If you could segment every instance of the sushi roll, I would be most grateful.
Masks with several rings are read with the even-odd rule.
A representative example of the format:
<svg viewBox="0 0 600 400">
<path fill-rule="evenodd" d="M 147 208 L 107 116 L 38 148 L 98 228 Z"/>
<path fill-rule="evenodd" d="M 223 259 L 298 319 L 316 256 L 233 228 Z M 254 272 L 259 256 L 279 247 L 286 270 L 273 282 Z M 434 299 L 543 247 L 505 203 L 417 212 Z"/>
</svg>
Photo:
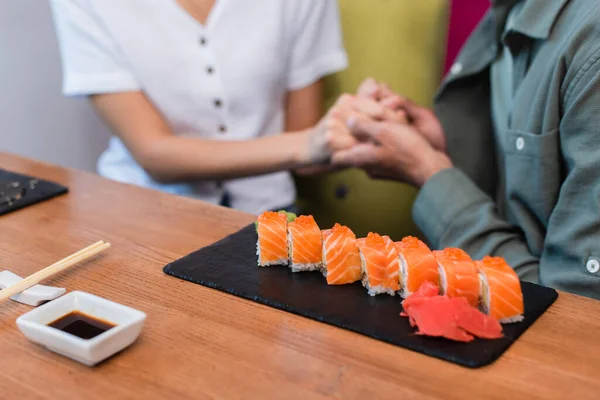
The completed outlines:
<svg viewBox="0 0 600 400">
<path fill-rule="evenodd" d="M 467 253 L 460 249 L 456 248 L 448 248 L 442 251 L 433 251 L 438 263 L 440 277 L 439 284 L 441 293 L 450 297 L 465 297 L 473 307 L 478 307 L 480 290 L 479 276 L 474 262 Z"/>
<path fill-rule="evenodd" d="M 361 239 L 357 240 L 357 244 L 361 260 L 362 277 L 362 284 L 368 291 L 369 295 L 373 296 L 384 293 L 394 296 L 399 289 L 399 262 L 398 251 L 394 242 L 388 236 L 381 236 L 376 233 L 369 233 L 366 239 Z"/>
<path fill-rule="evenodd" d="M 495 318 L 501 323 L 509 323 L 522 321 L 524 309 L 523 297 L 519 278 L 516 273 L 506 262 L 502 257 L 486 257 L 482 260 L 476 262 L 479 274 L 481 289 L 481 307 L 483 312 Z"/>
<path fill-rule="evenodd" d="M 288 265 L 287 227 L 287 217 L 285 213 L 281 213 L 268 211 L 258 216 L 256 224 L 256 228 L 258 235 L 257 247 L 258 265 L 262 267 L 277 265 Z"/>
<path fill-rule="evenodd" d="M 403 298 L 407 298 L 417 291 L 425 282 L 429 282 L 437 286 L 439 282 L 439 276 L 438 263 L 433 253 L 424 242 L 414 237 L 404 237 L 402 241 L 396 243 L 399 254 L 400 264 L 400 274 L 401 294 Z"/>
<path fill-rule="evenodd" d="M 350 228 L 336 223 L 332 229 L 322 231 L 323 244 L 322 247 L 322 256 L 323 266 L 322 271 L 329 285 L 336 285 L 349 284 L 361 280 L 362 275 L 361 262 L 355 235 Z"/>
<path fill-rule="evenodd" d="M 292 272 L 311 271 L 320 270 L 322 267 L 322 239 L 321 232 L 313 217 L 314 216 L 300 216 L 288 224 L 287 238 L 289 258 Z"/>
</svg>

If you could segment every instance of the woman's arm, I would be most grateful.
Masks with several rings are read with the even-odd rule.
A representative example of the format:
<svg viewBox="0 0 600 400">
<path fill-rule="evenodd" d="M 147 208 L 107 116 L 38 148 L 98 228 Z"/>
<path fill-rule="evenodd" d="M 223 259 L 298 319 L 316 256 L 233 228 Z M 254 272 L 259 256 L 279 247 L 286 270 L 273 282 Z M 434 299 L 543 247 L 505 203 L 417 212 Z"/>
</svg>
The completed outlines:
<svg viewBox="0 0 600 400">
<path fill-rule="evenodd" d="M 288 92 L 286 99 L 285 110 L 286 108 L 285 129 L 287 132 L 303 130 L 307 129 L 316 125 L 323 115 L 323 82 L 320 80 L 311 85 L 301 89 Z"/>
<path fill-rule="evenodd" d="M 303 111 L 290 117 L 289 124 L 295 131 L 288 134 L 243 141 L 220 141 L 189 137 L 175 136 L 159 112 L 142 92 L 131 92 L 94 95 L 89 98 L 101 117 L 124 143 L 136 161 L 157 181 L 166 182 L 205 179 L 222 179 L 242 177 L 262 174 L 309 165 L 321 161 L 316 158 L 323 153 L 318 147 L 323 142 L 315 139 L 315 135 L 324 135 L 323 129 L 306 129 L 318 122 L 318 115 L 308 106 L 307 93 L 314 92 L 316 88 L 306 88 L 291 96 L 288 102 Z"/>
<path fill-rule="evenodd" d="M 322 116 L 323 100 L 323 84 L 321 79 L 315 83 L 307 87 L 289 92 L 286 99 L 286 112 L 285 127 L 286 131 L 294 131 L 306 129 L 316 124 Z M 329 171 L 335 168 L 330 165 L 321 165 L 319 166 L 313 166 L 295 169 L 295 173 L 300 176 L 311 175 Z"/>
</svg>

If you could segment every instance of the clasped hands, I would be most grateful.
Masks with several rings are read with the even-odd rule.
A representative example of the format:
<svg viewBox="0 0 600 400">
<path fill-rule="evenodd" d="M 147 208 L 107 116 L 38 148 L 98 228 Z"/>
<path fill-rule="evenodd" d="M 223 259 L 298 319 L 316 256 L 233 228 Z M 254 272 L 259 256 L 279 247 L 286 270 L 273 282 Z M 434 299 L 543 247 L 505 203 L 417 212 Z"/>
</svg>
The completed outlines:
<svg viewBox="0 0 600 400">
<path fill-rule="evenodd" d="M 432 176 L 442 170 L 453 166 L 445 151 L 445 136 L 441 125 L 432 111 L 414 104 L 406 98 L 390 91 L 386 86 L 368 78 L 360 86 L 356 95 L 342 95 L 326 115 L 314 129 L 311 141 L 312 159 L 328 160 L 333 167 L 342 168 L 354 167 L 363 169 L 373 178 L 394 180 L 411 184 L 420 187 Z"/>
</svg>

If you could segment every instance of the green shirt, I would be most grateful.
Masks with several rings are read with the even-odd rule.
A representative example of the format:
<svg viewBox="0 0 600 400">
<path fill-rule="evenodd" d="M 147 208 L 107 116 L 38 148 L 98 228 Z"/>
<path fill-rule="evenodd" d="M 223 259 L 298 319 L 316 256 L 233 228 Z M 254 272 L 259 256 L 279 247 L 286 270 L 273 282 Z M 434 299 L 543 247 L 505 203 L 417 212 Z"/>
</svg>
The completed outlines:
<svg viewBox="0 0 600 400">
<path fill-rule="evenodd" d="M 496 154 L 499 172 L 503 170 L 505 162 L 503 157 L 505 134 L 508 127 L 508 122 L 514 96 L 513 77 L 513 58 L 509 46 L 502 46 L 497 58 L 491 65 L 490 72 L 492 118 L 495 135 Z M 522 0 L 512 8 L 508 17 L 504 30 L 503 36 L 508 34 L 514 27 L 515 22 L 523 5 Z M 496 197 L 498 210 L 504 210 L 505 206 L 504 197 L 505 183 L 503 174 L 499 174 Z"/>
<path fill-rule="evenodd" d="M 600 0 L 524 0 L 511 29 L 505 30 L 507 16 L 516 2 L 512 0 L 494 0 L 492 8 L 470 37 L 436 95 L 435 111 L 445 129 L 449 154 L 456 166 L 434 175 L 421 189 L 413 207 L 413 217 L 434 248 L 461 247 L 476 259 L 488 254 L 504 257 L 523 279 L 570 292 L 600 299 Z M 496 136 L 492 115 L 491 65 L 506 45 L 512 54 L 512 97 L 505 129 Z M 497 187 L 502 179 L 505 183 L 499 192 Z"/>
</svg>

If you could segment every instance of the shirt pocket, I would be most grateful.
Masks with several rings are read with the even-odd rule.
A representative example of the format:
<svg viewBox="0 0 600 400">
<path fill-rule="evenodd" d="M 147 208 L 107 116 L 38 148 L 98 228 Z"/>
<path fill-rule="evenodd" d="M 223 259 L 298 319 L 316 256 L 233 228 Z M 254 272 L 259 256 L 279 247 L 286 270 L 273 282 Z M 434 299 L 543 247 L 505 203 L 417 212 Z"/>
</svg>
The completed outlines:
<svg viewBox="0 0 600 400">
<path fill-rule="evenodd" d="M 559 129 L 542 134 L 536 134 L 528 132 L 513 130 L 508 132 L 505 148 L 506 192 L 511 209 L 515 212 L 519 209 L 526 209 L 546 225 L 552 211 L 558 199 L 561 183 L 561 168 L 559 140 Z"/>
</svg>

